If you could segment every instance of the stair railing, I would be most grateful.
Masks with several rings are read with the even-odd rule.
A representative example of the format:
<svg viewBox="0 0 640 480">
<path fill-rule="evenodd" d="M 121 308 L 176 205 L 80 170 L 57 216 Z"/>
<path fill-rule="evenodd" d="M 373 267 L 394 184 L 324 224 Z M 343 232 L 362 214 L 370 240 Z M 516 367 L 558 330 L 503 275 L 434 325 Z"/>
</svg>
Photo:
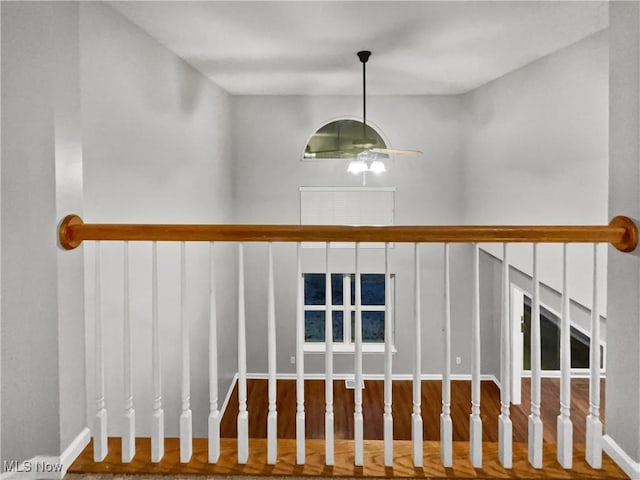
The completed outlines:
<svg viewBox="0 0 640 480">
<path fill-rule="evenodd" d="M 599 269 L 597 258 L 597 244 L 610 244 L 622 252 L 634 252 L 638 242 L 638 228 L 630 218 L 618 215 L 607 225 L 577 226 L 320 226 L 298 225 L 180 225 L 86 224 L 76 215 L 67 215 L 59 226 L 59 244 L 66 249 L 74 249 L 84 241 L 96 241 L 96 274 L 95 361 L 96 390 L 93 436 L 95 462 L 103 461 L 107 454 L 107 414 L 105 406 L 103 325 L 101 311 L 100 241 L 124 241 L 126 279 L 128 275 L 128 241 L 152 241 L 152 332 L 153 410 L 151 449 L 153 462 L 159 462 L 164 455 L 164 432 L 157 302 L 157 241 L 181 242 L 181 284 L 182 412 L 180 418 L 180 462 L 188 462 L 192 454 L 192 417 L 190 408 L 189 323 L 185 311 L 185 242 L 211 242 L 210 255 L 211 263 L 209 363 L 210 367 L 209 462 L 216 463 L 220 454 L 220 415 L 217 397 L 216 307 L 212 242 L 235 242 L 239 243 L 238 270 L 238 464 L 246 463 L 249 455 L 248 432 L 244 274 L 243 242 L 269 242 L 268 297 L 268 339 L 269 408 L 267 420 L 267 463 L 277 462 L 277 435 L 274 288 L 272 242 L 297 242 L 296 377 L 297 385 L 296 430 L 296 459 L 298 464 L 305 464 L 304 355 L 303 280 L 301 262 L 301 242 L 326 242 L 327 292 L 331 291 L 329 263 L 331 242 L 355 242 L 356 297 L 355 302 L 355 361 L 354 460 L 356 465 L 363 465 L 364 457 L 362 398 L 362 323 L 360 289 L 360 242 L 385 243 L 385 278 L 386 318 L 390 319 L 388 307 L 390 296 L 389 243 L 414 243 L 415 283 L 415 330 L 419 333 L 421 326 L 419 255 L 421 243 L 443 243 L 445 308 L 444 323 L 444 362 L 441 423 L 441 461 L 445 467 L 452 467 L 451 373 L 450 278 L 450 243 L 473 243 L 472 308 L 472 388 L 470 418 L 470 461 L 475 468 L 482 467 L 482 421 L 480 413 L 480 312 L 479 243 L 503 243 L 500 361 L 501 378 L 499 428 L 499 461 L 504 468 L 512 468 L 512 431 L 509 384 L 510 367 L 509 274 L 508 245 L 512 243 L 533 243 L 533 273 L 531 335 L 531 412 L 529 416 L 528 460 L 534 468 L 542 468 L 541 371 L 539 269 L 538 243 L 563 243 L 563 292 L 560 333 L 561 377 L 557 459 L 563 468 L 571 469 L 573 452 L 572 425 L 570 414 L 570 331 L 567 262 L 567 243 L 593 243 L 593 304 L 591 320 L 590 366 L 590 399 L 585 454 L 587 462 L 595 469 L 602 465 L 602 424 L 600 420 L 600 332 L 597 306 Z M 124 325 L 125 431 L 123 435 L 122 462 L 131 462 L 135 453 L 135 424 L 131 372 L 131 322 L 125 311 Z M 392 328 L 385 328 L 384 351 L 384 466 L 393 466 L 392 367 Z M 331 309 L 327 306 L 325 321 L 326 414 L 325 419 L 326 465 L 334 463 L 332 330 Z M 420 336 L 415 334 L 412 424 L 413 460 L 415 467 L 423 466 L 423 450 L 421 404 L 421 353 Z M 128 284 L 125 280 L 125 305 L 129 300 Z"/>
</svg>

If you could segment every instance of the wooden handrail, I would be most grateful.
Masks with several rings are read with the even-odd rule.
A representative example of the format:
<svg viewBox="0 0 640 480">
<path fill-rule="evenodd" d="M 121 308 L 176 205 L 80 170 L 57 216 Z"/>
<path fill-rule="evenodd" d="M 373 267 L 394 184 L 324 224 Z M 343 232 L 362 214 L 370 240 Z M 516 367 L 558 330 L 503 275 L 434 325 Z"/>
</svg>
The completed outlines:
<svg viewBox="0 0 640 480">
<path fill-rule="evenodd" d="M 249 242 L 301 242 L 305 241 L 324 242 L 405 242 L 409 243 L 448 242 L 471 243 L 610 243 L 622 252 L 630 252 L 636 249 L 638 241 L 638 230 L 634 221 L 624 216 L 617 216 L 607 225 L 498 226 L 386 226 L 242 225 L 126 224 L 85 224 L 79 216 L 71 214 L 64 218 L 59 227 L 59 244 L 66 249 L 75 249 L 85 240 L 136 241 L 226 241 Z"/>
</svg>

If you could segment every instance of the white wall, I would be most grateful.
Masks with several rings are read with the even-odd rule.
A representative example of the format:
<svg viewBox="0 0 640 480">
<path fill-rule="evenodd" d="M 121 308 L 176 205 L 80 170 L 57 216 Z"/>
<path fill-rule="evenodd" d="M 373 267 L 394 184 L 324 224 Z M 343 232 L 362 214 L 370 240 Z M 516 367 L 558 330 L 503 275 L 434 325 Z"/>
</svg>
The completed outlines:
<svg viewBox="0 0 640 480">
<path fill-rule="evenodd" d="M 464 221 L 469 224 L 605 224 L 609 223 L 608 202 L 608 46 L 607 31 L 602 31 L 500 78 L 463 96 L 463 108 L 467 114 L 464 143 Z M 571 298 L 590 309 L 592 304 L 591 265 L 591 247 L 572 244 L 570 259 Z M 561 250 L 559 246 L 540 246 L 540 279 L 555 290 L 561 290 Z M 514 245 L 511 250 L 511 263 L 524 272 L 531 273 L 531 247 L 527 245 Z M 599 301 L 600 313 L 606 315 L 606 248 L 601 248 L 600 259 L 603 270 Z M 489 246 L 485 248 L 500 259 L 502 254 L 500 246 Z"/>
<path fill-rule="evenodd" d="M 383 176 L 370 178 L 369 186 L 397 186 L 396 222 L 400 224 L 607 224 L 607 180 L 608 38 L 605 30 L 509 74 L 465 95 L 453 97 L 370 97 L 370 119 L 385 133 L 394 147 L 421 148 L 426 154 L 420 159 L 397 159 Z M 344 115 L 358 116 L 362 103 L 359 97 L 237 97 L 233 99 L 235 202 L 239 221 L 251 223 L 299 223 L 298 186 L 358 185 L 358 179 L 345 173 L 346 162 L 299 162 L 299 156 L 309 135 L 325 121 Z M 430 340 L 434 326 L 438 327 L 442 312 L 441 257 L 437 246 L 425 246 L 423 271 L 425 322 L 425 372 L 441 372 L 441 337 Z M 482 299 L 483 371 L 496 374 L 499 331 L 499 269 L 491 256 L 482 256 L 481 269 L 483 280 Z M 398 274 L 398 346 L 394 371 L 410 372 L 410 335 L 412 308 L 411 252 L 399 247 L 393 251 L 392 262 Z M 265 252 L 250 246 L 247 264 L 256 263 L 247 278 L 259 278 L 250 290 L 252 302 L 248 315 L 255 320 L 249 334 L 249 370 L 261 370 L 265 355 L 265 294 L 264 290 Z M 281 247 L 278 258 L 282 324 L 280 331 L 279 370 L 292 371 L 287 359 L 293 354 L 293 312 L 295 286 L 288 281 L 295 274 L 294 248 Z M 585 245 L 570 246 L 570 282 L 576 320 L 585 328 L 588 319 L 580 305 L 591 307 L 591 249 Z M 560 247 L 540 246 L 540 274 L 546 297 L 555 306 L 561 285 Z M 468 371 L 468 301 L 453 303 L 462 310 L 454 313 L 454 357 L 460 352 L 464 363 L 457 371 Z M 469 277 L 470 249 L 456 251 L 457 269 L 454 286 L 465 300 L 470 293 Z M 515 245 L 511 249 L 511 263 L 521 272 L 531 273 L 531 246 Z M 600 249 L 601 272 L 600 313 L 606 315 L 606 248 Z M 322 255 L 305 251 L 306 269 L 321 270 Z M 335 253 L 337 269 L 353 268 L 350 252 Z M 373 268 L 382 268 L 381 252 L 369 251 L 363 255 Z M 322 359 L 307 354 L 309 371 L 322 371 Z M 379 372 L 379 359 L 370 358 L 364 369 Z M 350 355 L 335 365 L 347 372 L 351 367 Z M 484 245 L 489 253 L 501 258 L 500 246 Z"/>
<path fill-rule="evenodd" d="M 612 456 L 620 450 L 627 454 L 625 472 L 632 478 L 640 478 L 640 403 L 640 305 L 638 293 L 640 289 L 640 257 L 637 251 L 630 255 L 609 249 L 609 301 L 608 332 L 609 344 L 616 347 L 608 349 L 607 356 L 608 365 L 606 399 L 606 433 L 614 442 L 605 441 L 605 450 Z M 610 6 L 611 51 L 610 56 L 610 126 L 609 205 L 610 213 L 629 215 L 637 223 L 640 218 L 640 143 L 638 138 L 640 130 L 640 5 L 636 2 L 612 2 Z M 618 451 L 607 447 L 618 446 Z"/>
<path fill-rule="evenodd" d="M 361 97 L 240 96 L 233 98 L 234 193 L 237 221 L 244 223 L 300 223 L 299 186 L 359 186 L 362 179 L 346 172 L 347 161 L 299 161 L 308 137 L 326 121 L 342 116 L 359 116 L 361 108 Z M 368 186 L 396 186 L 396 224 L 456 224 L 462 220 L 461 103 L 457 97 L 372 96 L 368 102 L 368 117 L 387 137 L 392 147 L 421 149 L 426 153 L 420 158 L 403 158 L 387 164 L 388 171 L 384 175 L 369 178 Z M 443 263 L 443 246 L 424 244 L 422 249 L 423 368 L 425 373 L 442 373 Z M 247 245 L 247 277 L 248 371 L 265 372 L 266 365 L 266 245 Z M 278 320 L 278 372 L 293 372 L 295 367 L 289 363 L 289 357 L 295 354 L 295 244 L 274 246 L 276 281 L 276 312 Z M 391 253 L 391 269 L 396 275 L 396 332 L 398 352 L 394 359 L 394 373 L 411 373 L 413 344 L 413 246 L 397 244 Z M 453 369 L 457 372 L 470 372 L 470 328 L 471 294 L 468 281 L 471 265 L 470 247 L 455 245 L 453 249 L 453 321 L 454 335 L 453 356 L 462 356 L 462 365 Z M 332 252 L 334 271 L 354 271 L 353 250 L 343 249 Z M 383 271 L 384 263 L 382 250 L 363 250 L 363 271 Z M 323 271 L 324 250 L 304 250 L 303 269 L 307 271 Z M 488 374 L 496 351 L 490 329 L 485 329 L 483 338 L 484 370 Z M 382 355 L 365 355 L 365 373 L 382 373 Z M 309 354 L 305 358 L 307 372 L 323 372 L 323 355 Z M 336 372 L 353 372 L 353 355 L 341 355 L 336 360 Z"/>
<path fill-rule="evenodd" d="M 105 4 L 83 2 L 80 9 L 80 89 L 85 220 L 95 222 L 299 223 L 299 186 L 357 186 L 361 181 L 346 172 L 346 162 L 300 162 L 299 157 L 310 134 L 320 125 L 339 116 L 361 114 L 361 97 L 230 97 Z M 395 160 L 383 176 L 370 178 L 370 186 L 396 186 L 396 224 L 511 223 L 607 223 L 607 38 L 602 32 L 461 97 L 370 97 L 369 116 L 395 147 L 421 148 L 423 158 Z M 70 5 L 2 3 L 2 123 L 2 235 L 3 277 L 20 280 L 2 286 L 2 430 L 4 456 L 55 452 L 82 422 L 73 392 L 82 391 L 79 337 L 62 337 L 52 346 L 60 328 L 82 329 L 64 313 L 78 311 L 59 282 L 77 282 L 82 273 L 65 278 L 57 263 L 78 265 L 83 254 L 53 251 L 49 236 L 61 214 L 77 205 L 78 177 L 68 192 L 54 189 L 80 168 L 73 72 L 73 12 L 66 12 L 64 22 L 50 12 Z M 160 309 L 167 436 L 178 434 L 179 371 L 178 246 L 160 245 Z M 149 435 L 151 397 L 150 332 L 150 254 L 148 244 L 131 245 L 132 257 L 136 400 L 139 436 Z M 192 320 L 192 401 L 195 435 L 204 436 L 208 399 L 206 347 L 207 296 L 206 245 L 189 245 L 188 309 Z M 107 401 L 110 435 L 119 434 L 122 405 L 121 330 L 122 294 L 121 245 L 103 245 L 104 317 L 107 346 Z M 442 371 L 442 248 L 425 244 L 422 251 L 424 373 Z M 248 371 L 266 370 L 266 246 L 247 245 Z M 220 396 L 224 394 L 236 367 L 235 247 L 221 244 L 218 249 Z M 275 245 L 280 372 L 293 372 L 288 358 L 294 354 L 295 246 Z M 391 254 L 397 279 L 397 347 L 394 372 L 411 372 L 413 292 L 412 249 L 398 244 Z M 470 329 L 470 247 L 453 246 L 453 355 L 464 359 L 455 372 L 469 373 Z M 499 268 L 482 256 L 483 373 L 497 373 L 496 285 Z M 589 274 L 578 266 L 590 263 L 578 254 L 572 260 L 573 298 L 590 305 Z M 90 350 L 93 318 L 93 247 L 85 246 L 86 324 Z M 557 289 L 557 259 L 547 252 L 541 279 Z M 382 269 L 381 251 L 363 252 L 366 270 Z M 343 250 L 334 255 L 335 268 L 353 270 L 351 251 Z M 307 355 L 307 372 L 322 372 L 323 356 Z M 319 270 L 319 251 L 305 251 L 305 268 Z M 365 363 L 365 372 L 382 372 L 381 356 L 370 356 Z M 347 354 L 335 362 L 337 371 L 352 372 L 352 357 Z M 89 413 L 93 405 L 93 365 L 87 368 Z M 526 257 L 514 256 L 515 266 L 529 272 Z M 51 100 L 51 84 L 70 87 Z M 40 411 L 37 424 L 25 422 L 26 412 Z M 52 396 L 38 396 L 45 381 Z M 24 293 L 40 297 L 41 303 L 29 302 Z M 34 402 L 25 409 L 24 397 Z"/>
<path fill-rule="evenodd" d="M 78 4 L 69 2 L 45 3 L 2 2 L 2 11 L 2 222 L 2 322 L 2 412 L 3 460 L 25 460 L 37 455 L 59 455 L 84 427 L 84 344 L 82 291 L 83 279 L 83 252 L 64 252 L 56 247 L 56 227 L 62 210 L 81 211 L 82 179 L 80 148 L 79 98 Z"/>
<path fill-rule="evenodd" d="M 230 99 L 227 94 L 107 5 L 92 2 L 81 4 L 81 62 L 85 201 L 84 218 L 91 222 L 156 223 L 226 223 L 231 219 Z M 180 409 L 179 284 L 178 244 L 159 244 L 160 318 L 165 421 L 167 436 L 177 436 Z M 188 313 L 192 324 L 191 344 L 192 402 L 195 436 L 205 436 L 208 410 L 208 359 L 207 355 L 208 309 L 208 245 L 200 244 L 187 246 Z M 150 244 L 131 244 L 132 307 L 135 395 L 139 436 L 150 436 L 151 400 L 151 363 Z M 122 244 L 115 243 L 103 245 L 103 283 L 107 376 L 107 403 L 110 436 L 120 433 L 122 406 Z M 226 393 L 236 366 L 235 268 L 230 270 L 236 254 L 226 244 L 217 248 L 220 379 L 220 396 Z M 94 303 L 93 247 L 87 244 L 86 306 L 89 346 L 92 350 Z M 91 416 L 93 405 L 93 366 L 88 367 L 88 409 Z"/>
</svg>

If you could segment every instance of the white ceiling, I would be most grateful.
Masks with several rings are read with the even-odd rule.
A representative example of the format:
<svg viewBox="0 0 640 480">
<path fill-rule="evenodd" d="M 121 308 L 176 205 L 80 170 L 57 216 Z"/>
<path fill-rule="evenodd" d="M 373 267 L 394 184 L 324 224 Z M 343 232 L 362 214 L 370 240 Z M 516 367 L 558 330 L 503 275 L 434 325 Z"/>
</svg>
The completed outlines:
<svg viewBox="0 0 640 480">
<path fill-rule="evenodd" d="M 368 94 L 454 94 L 466 92 L 577 41 L 608 26 L 608 3 L 596 1 L 432 1 L 270 2 L 180 2 L 141 1 L 137 2 L 110 2 L 115 8 L 175 53 L 232 94 L 357 94 L 361 92 L 361 68 L 355 53 L 363 49 L 373 50 L 373 54 L 367 66 Z"/>
</svg>

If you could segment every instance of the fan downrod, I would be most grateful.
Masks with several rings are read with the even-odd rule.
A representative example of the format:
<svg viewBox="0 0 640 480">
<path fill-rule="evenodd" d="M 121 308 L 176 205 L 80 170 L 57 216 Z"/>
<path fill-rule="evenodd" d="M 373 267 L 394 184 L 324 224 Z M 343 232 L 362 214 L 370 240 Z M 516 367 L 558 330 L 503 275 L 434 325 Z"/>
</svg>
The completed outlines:
<svg viewBox="0 0 640 480">
<path fill-rule="evenodd" d="M 371 51 L 364 50 L 362 51 L 357 52 L 357 55 L 362 63 L 367 63 L 368 60 L 371 55 Z"/>
</svg>

